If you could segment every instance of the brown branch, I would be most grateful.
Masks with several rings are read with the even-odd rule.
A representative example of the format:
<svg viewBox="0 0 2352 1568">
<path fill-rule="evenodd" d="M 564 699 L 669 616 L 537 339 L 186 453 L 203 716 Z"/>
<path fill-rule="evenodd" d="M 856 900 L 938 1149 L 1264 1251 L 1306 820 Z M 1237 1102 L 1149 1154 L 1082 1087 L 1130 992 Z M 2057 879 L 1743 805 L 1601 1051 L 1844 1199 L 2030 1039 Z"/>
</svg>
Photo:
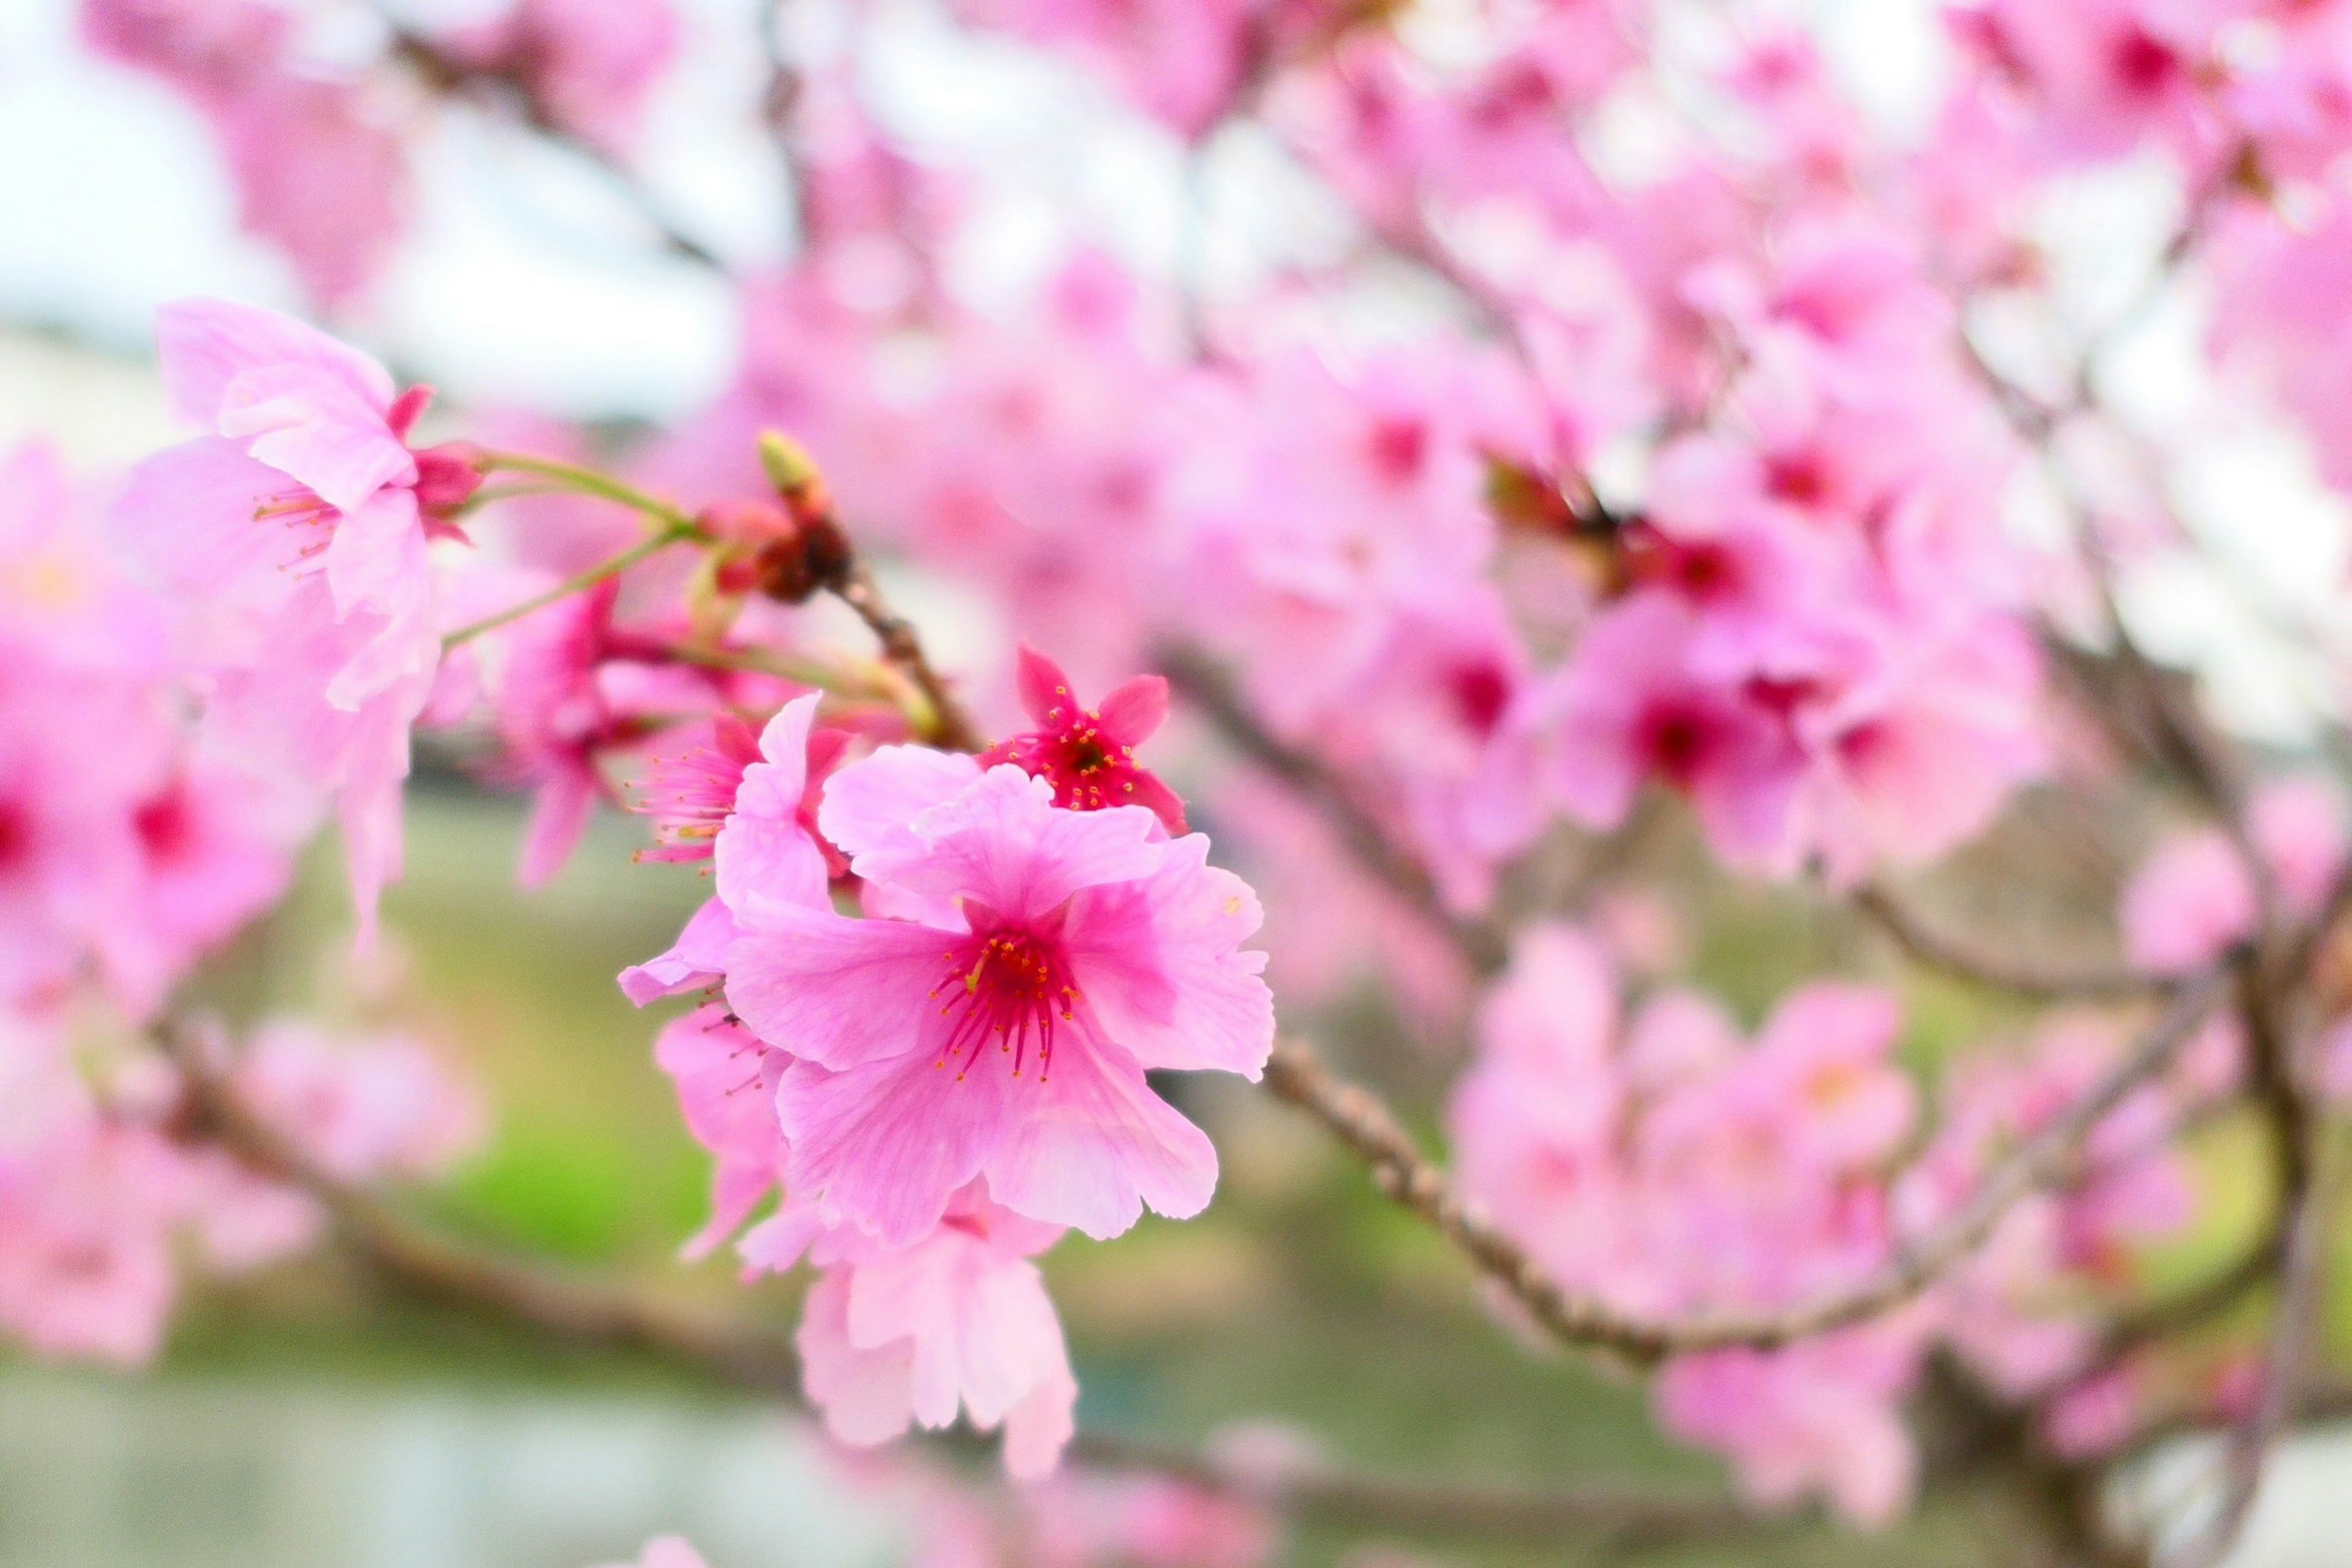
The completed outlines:
<svg viewBox="0 0 2352 1568">
<path fill-rule="evenodd" d="M 766 1396 L 801 1403 L 796 1356 L 790 1337 L 736 1313 L 695 1306 L 586 1272 L 520 1260 L 446 1237 L 329 1173 L 245 1105 L 189 1037 L 166 1026 L 156 1036 L 185 1085 L 185 1131 L 211 1140 L 253 1172 L 306 1193 L 326 1211 L 344 1246 L 386 1280 L 420 1298 L 538 1330 L 568 1345 L 640 1350 Z M 1164 1474 L 1259 1508 L 1339 1526 L 1444 1538 L 1541 1543 L 1570 1536 L 1647 1546 L 1763 1527 L 1763 1521 L 1726 1498 L 1601 1487 L 1528 1489 L 1307 1468 L 1274 1478 L 1225 1464 L 1189 1448 L 1088 1432 L 1075 1439 L 1069 1457 L 1086 1467 Z"/>
<path fill-rule="evenodd" d="M 1932 929 L 1887 889 L 1867 884 L 1852 895 L 1853 905 L 1895 942 L 1907 957 L 1922 966 L 1963 980 L 2030 997 L 2050 1000 L 2125 1000 L 2162 993 L 2164 981 L 2121 968 L 2072 970 L 2043 967 L 2029 960 L 1982 951 Z"/>
<path fill-rule="evenodd" d="M 730 270 L 724 259 L 677 226 L 652 190 L 608 150 L 580 136 L 551 120 L 523 82 L 506 73 L 480 69 L 451 56 L 438 42 L 387 15 L 383 18 L 392 30 L 391 53 L 433 91 L 502 113 L 551 144 L 571 153 L 596 169 L 670 254 L 695 265 L 724 275 Z"/>
<path fill-rule="evenodd" d="M 865 563 L 860 559 L 850 564 L 845 577 L 833 591 L 871 629 L 886 659 L 906 675 L 922 695 L 932 715 L 926 739 L 947 750 L 973 752 L 984 750 L 987 743 L 965 709 L 930 661 L 916 627 L 892 609 Z"/>
<path fill-rule="evenodd" d="M 445 1236 L 323 1170 L 293 1142 L 246 1107 L 190 1037 L 167 1026 L 155 1031 L 159 1043 L 181 1072 L 190 1125 L 258 1174 L 301 1191 L 323 1208 L 346 1246 L 365 1263 L 412 1294 L 537 1328 L 567 1343 L 648 1351 L 760 1392 L 797 1397 L 797 1359 L 788 1337 L 759 1325 L 605 1279 L 547 1264 L 528 1263 Z"/>
<path fill-rule="evenodd" d="M 1199 710 L 1231 747 L 1313 805 L 1329 822 L 1352 857 L 1374 879 L 1450 941 L 1475 974 L 1498 973 L 1508 954 L 1507 935 L 1488 920 L 1459 916 L 1447 907 L 1427 868 L 1398 848 L 1389 830 L 1360 803 L 1346 783 L 1316 756 L 1275 736 L 1261 723 L 1221 669 L 1202 655 L 1183 647 L 1160 649 L 1155 660 L 1173 687 Z"/>
<path fill-rule="evenodd" d="M 2077 1145 L 2130 1094 L 2165 1069 L 2226 992 L 2226 976 L 2210 973 L 2179 990 L 2164 1015 L 2068 1111 L 2029 1136 L 1987 1173 L 1965 1205 L 1924 1235 L 1907 1241 L 1871 1278 L 1808 1303 L 1772 1311 L 1717 1310 L 1671 1321 L 1640 1319 L 1565 1289 L 1518 1245 L 1458 1194 L 1376 1094 L 1334 1077 L 1307 1047 L 1291 1040 L 1278 1044 L 1265 1078 L 1271 1093 L 1313 1115 L 1369 1165 L 1380 1190 L 1428 1221 L 1521 1305 L 1545 1331 L 1566 1345 L 1601 1351 L 1643 1366 L 1675 1354 L 1738 1346 L 1773 1348 L 1866 1320 L 1907 1303 L 1974 1251 L 2022 1197 L 2064 1182 L 2075 1167 Z"/>
</svg>

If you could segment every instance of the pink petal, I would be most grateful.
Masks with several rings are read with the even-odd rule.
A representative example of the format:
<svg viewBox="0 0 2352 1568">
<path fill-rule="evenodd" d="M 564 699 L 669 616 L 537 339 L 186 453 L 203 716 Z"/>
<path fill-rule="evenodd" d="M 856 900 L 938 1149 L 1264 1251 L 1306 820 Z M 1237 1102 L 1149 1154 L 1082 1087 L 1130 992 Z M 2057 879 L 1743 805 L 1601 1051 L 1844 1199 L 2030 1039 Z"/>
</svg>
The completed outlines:
<svg viewBox="0 0 2352 1568">
<path fill-rule="evenodd" d="M 1050 726 L 1066 721 L 1077 705 L 1065 671 L 1055 662 L 1024 642 L 1019 648 L 1016 660 L 1016 688 L 1025 713 L 1037 724 Z"/>
<path fill-rule="evenodd" d="M 289 476 L 332 506 L 347 512 L 386 484 L 413 482 L 416 475 L 415 458 L 384 422 L 383 411 L 331 373 L 303 364 L 257 367 L 230 381 L 215 424 L 219 436 L 247 439 L 251 456 Z"/>
<path fill-rule="evenodd" d="M 893 1247 L 912 1244 L 937 1225 L 952 1193 L 972 1178 L 1003 1142 L 1016 1103 L 1011 1095 L 1034 1087 L 992 1070 L 965 1076 L 925 1053 L 910 1053 L 836 1073 L 803 1060 L 788 1068 L 778 1092 L 778 1111 L 791 1152 L 786 1184 L 797 1201 L 816 1201 Z"/>
<path fill-rule="evenodd" d="M 930 927 L 900 921 L 847 919 L 832 912 L 756 900 L 726 958 L 727 995 L 736 1013 L 764 1040 L 794 1055 L 839 1070 L 916 1050 L 920 1022 L 933 1011 L 927 999 L 938 988 L 954 936 Z"/>
<path fill-rule="evenodd" d="M 340 613 L 348 614 L 362 606 L 376 607 L 393 615 L 409 613 L 430 597 L 431 581 L 425 534 L 414 491 L 394 490 L 366 493 L 336 522 L 322 562 Z M 426 628 L 437 637 L 438 626 Z"/>
<path fill-rule="evenodd" d="M 1113 741 L 1130 747 L 1140 744 L 1162 726 L 1171 709 L 1169 681 L 1158 675 L 1144 675 L 1122 684 L 1103 700 L 1097 712 L 1101 731 Z"/>
<path fill-rule="evenodd" d="M 1017 1480 L 1039 1480 L 1052 1474 L 1058 1467 L 1064 1450 L 1075 1433 L 1075 1409 L 1078 1390 L 1074 1379 L 1066 1372 L 1041 1383 L 1007 1414 L 1003 1449 L 1005 1470 Z"/>
<path fill-rule="evenodd" d="M 585 767 L 562 767 L 536 790 L 523 839 L 517 873 L 520 885 L 526 889 L 536 889 L 553 878 L 569 859 L 585 832 L 599 794 L 594 777 Z"/>
<path fill-rule="evenodd" d="M 709 900 L 692 915 L 671 949 L 643 964 L 623 970 L 617 982 L 627 999 L 641 1007 L 661 998 L 717 984 L 724 973 L 728 951 L 738 934 L 733 914 L 719 900 Z"/>
<path fill-rule="evenodd" d="M 249 633 L 252 619 L 271 613 L 284 603 L 299 582 L 292 572 L 307 542 L 299 531 L 274 521 L 255 518 L 257 504 L 286 488 L 283 476 L 244 455 L 235 444 L 209 436 L 158 452 L 132 468 L 107 513 L 108 533 L 147 579 L 168 591 L 197 624 L 200 639 L 235 651 L 238 632 Z"/>
<path fill-rule="evenodd" d="M 388 373 L 373 360 L 299 321 L 268 310 L 225 300 L 198 298 L 168 302 L 157 311 L 156 332 L 164 385 L 176 417 L 211 429 L 226 400 L 228 384 L 248 371 L 281 364 L 306 365 L 340 384 L 357 401 L 380 414 L 392 403 L 396 389 Z"/>
<path fill-rule="evenodd" d="M 1036 1085 L 1014 1084 L 1021 1094 L 1036 1097 L 1012 1106 L 1013 1127 L 986 1165 L 990 1190 L 999 1203 L 1034 1219 L 1074 1226 L 1100 1241 L 1131 1227 L 1145 1205 L 1169 1218 L 1189 1218 L 1204 1209 L 1214 1191 L 1218 1160 L 1209 1138 L 1153 1092 L 1134 1060 L 1108 1041 L 1072 1042 L 1056 1051 L 1049 1077 Z"/>
<path fill-rule="evenodd" d="M 903 1340 L 878 1350 L 862 1350 L 851 1344 L 847 1330 L 848 1281 L 836 1271 L 820 1278 L 806 1298 L 795 1342 L 803 1363 L 803 1381 L 810 1399 L 823 1410 L 827 1431 L 838 1440 L 856 1446 L 870 1446 L 889 1440 L 906 1430 L 914 1416 L 911 1394 L 913 1345 Z"/>
<path fill-rule="evenodd" d="M 1146 877 L 1160 868 L 1164 847 L 1153 841 L 1158 821 L 1148 812 L 1132 806 L 1084 814 L 1057 810 L 1052 805 L 1053 785 L 1009 763 L 990 769 L 978 783 L 917 818 L 907 840 L 869 849 L 852 859 L 857 874 L 924 895 L 972 899 L 1012 919 L 1044 920 L 1082 888 Z"/>
<path fill-rule="evenodd" d="M 980 766 L 972 757 L 912 745 L 881 747 L 867 757 L 842 770 L 826 782 L 817 820 L 822 834 L 851 857 L 907 837 L 914 817 L 956 796 L 982 775 Z"/>
<path fill-rule="evenodd" d="M 1169 866 L 1150 880 L 1085 890 L 1072 904 L 1065 941 L 1077 985 L 1106 1034 L 1149 1068 L 1226 1070 L 1256 1080 L 1271 1050 L 1276 1027 L 1272 994 L 1261 977 L 1265 954 L 1237 952 L 1238 944 L 1259 927 L 1263 915 L 1255 894 L 1237 876 L 1204 865 L 1208 840 L 1195 834 L 1169 846 Z"/>
</svg>

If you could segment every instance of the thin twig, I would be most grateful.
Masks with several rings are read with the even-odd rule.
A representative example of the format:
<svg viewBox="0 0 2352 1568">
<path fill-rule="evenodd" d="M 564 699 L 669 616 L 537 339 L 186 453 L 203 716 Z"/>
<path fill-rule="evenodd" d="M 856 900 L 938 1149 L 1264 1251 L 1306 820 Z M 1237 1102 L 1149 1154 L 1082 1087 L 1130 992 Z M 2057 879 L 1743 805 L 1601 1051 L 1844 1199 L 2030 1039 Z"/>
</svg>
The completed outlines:
<svg viewBox="0 0 2352 1568">
<path fill-rule="evenodd" d="M 1564 1344 L 1603 1351 L 1641 1365 L 1682 1353 L 1738 1346 L 1773 1348 L 1881 1315 L 1913 1300 L 1983 1243 L 2019 1200 L 2064 1181 L 2074 1168 L 2076 1146 L 2131 1093 L 2163 1071 L 2227 992 L 2227 976 L 2210 972 L 2180 989 L 2159 1021 L 2070 1109 L 2024 1140 L 1985 1175 L 1968 1202 L 1927 1233 L 1906 1243 L 1870 1279 L 1784 1310 L 1716 1310 L 1670 1321 L 1635 1318 L 1594 1299 L 1572 1294 L 1455 1190 L 1376 1094 L 1334 1077 L 1307 1047 L 1292 1040 L 1278 1044 L 1265 1078 L 1272 1093 L 1314 1116 L 1368 1163 L 1381 1190 L 1432 1224 Z"/>
<path fill-rule="evenodd" d="M 867 566 L 860 559 L 851 565 L 845 580 L 834 592 L 856 613 L 874 635 L 886 659 L 907 675 L 929 709 L 925 738 L 946 750 L 972 752 L 984 750 L 988 743 L 958 698 L 931 663 L 916 627 L 892 609 Z"/>
<path fill-rule="evenodd" d="M 1983 951 L 1933 930 L 1886 888 L 1867 884 L 1852 894 L 1852 904 L 1883 931 L 1916 963 L 1958 978 L 2030 997 L 2050 1000 L 2122 1000 L 2150 995 L 2165 989 L 2164 981 L 2121 968 L 2073 970 L 2043 967 L 2029 960 Z"/>
<path fill-rule="evenodd" d="M 725 260 L 678 226 L 655 194 L 609 150 L 580 136 L 550 118 L 521 82 L 503 73 L 478 69 L 452 56 L 435 40 L 384 16 L 392 30 L 392 53 L 435 91 L 503 112 L 551 144 L 566 150 L 598 170 L 666 250 L 681 259 L 724 275 L 729 269 Z"/>
<path fill-rule="evenodd" d="M 732 1384 L 763 1393 L 795 1395 L 798 1362 L 788 1337 L 759 1325 L 596 1276 L 511 1258 L 449 1237 L 403 1215 L 383 1200 L 325 1172 L 300 1149 L 246 1107 L 190 1036 L 164 1027 L 156 1036 L 184 1079 L 191 1123 L 253 1171 L 303 1192 L 324 1209 L 346 1245 L 373 1268 L 418 1295 L 535 1327 L 566 1342 L 638 1349 L 718 1373 Z"/>
<path fill-rule="evenodd" d="M 510 624 L 619 575 L 666 549 L 696 537 L 697 531 L 690 524 L 685 528 L 666 527 L 632 548 L 577 573 L 541 593 L 446 634 L 442 640 L 445 653 L 483 635 Z"/>
</svg>

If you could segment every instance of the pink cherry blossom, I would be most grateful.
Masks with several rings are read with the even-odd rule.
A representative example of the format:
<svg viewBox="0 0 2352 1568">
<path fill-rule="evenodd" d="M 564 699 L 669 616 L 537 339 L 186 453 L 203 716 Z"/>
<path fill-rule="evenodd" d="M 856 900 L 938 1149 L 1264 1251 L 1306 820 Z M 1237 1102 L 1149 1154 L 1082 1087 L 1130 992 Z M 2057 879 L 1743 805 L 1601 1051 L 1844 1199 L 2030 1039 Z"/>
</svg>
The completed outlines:
<svg viewBox="0 0 2352 1568">
<path fill-rule="evenodd" d="M 481 1110 L 418 1041 L 400 1036 L 336 1039 L 301 1022 L 278 1021 L 256 1031 L 236 1062 L 233 1082 L 247 1104 L 291 1139 L 323 1169 L 345 1182 L 437 1175 L 480 1140 Z"/>
<path fill-rule="evenodd" d="M 1696 675 L 1686 664 L 1697 625 L 1686 608 L 1664 596 L 1643 593 L 1615 606 L 1587 633 L 1550 693 L 1549 723 L 1557 738 L 1550 786 L 1568 813 L 1594 828 L 1612 828 L 1623 821 L 1643 780 L 1657 778 L 1690 796 L 1715 851 L 1735 864 L 1771 866 L 1784 861 L 1793 842 L 1791 815 L 1804 760 L 1783 718 L 1754 701 L 1740 686 Z"/>
<path fill-rule="evenodd" d="M 1916 1374 L 1916 1331 L 1900 1322 L 1842 1331 L 1777 1352 L 1726 1351 L 1677 1358 L 1661 1373 L 1658 1394 L 1662 1421 L 1676 1434 L 1731 1451 L 1743 1490 L 1759 1502 L 1783 1505 L 1817 1488 L 1826 1490 L 1844 1516 L 1863 1525 L 1887 1525 L 1902 1510 L 1915 1486 L 1919 1458 L 1897 1412 Z"/>
<path fill-rule="evenodd" d="M 1157 676 L 1138 677 L 1112 691 L 1097 709 L 1082 708 L 1061 668 L 1024 645 L 1019 652 L 1019 683 L 1022 704 L 1036 729 L 999 742 L 982 755 L 982 766 L 1007 762 L 1052 783 L 1055 805 L 1073 810 L 1097 810 L 1114 805 L 1138 805 L 1150 811 L 1172 836 L 1186 831 L 1182 804 L 1174 792 L 1134 761 L 1133 751 L 1165 721 L 1169 702 L 1167 681 Z"/>
<path fill-rule="evenodd" d="M 373 280 L 404 227 L 410 201 L 406 152 L 397 132 L 358 82 L 325 78 L 296 54 L 297 18 L 283 7 L 247 0 L 83 0 L 81 34 L 102 56 L 158 76 L 184 92 L 212 123 L 237 192 L 240 226 L 283 251 L 312 298 L 327 304 L 349 300 Z"/>
<path fill-rule="evenodd" d="M 728 949 L 755 900 L 768 906 L 786 901 L 825 909 L 834 853 L 818 832 L 815 805 L 828 773 L 843 754 L 845 736 L 813 731 L 819 697 L 813 692 L 783 706 L 751 745 L 748 730 L 730 715 L 717 720 L 709 744 L 692 745 L 672 763 L 657 765 L 651 791 L 642 806 L 666 826 L 671 841 L 648 858 L 688 858 L 705 851 L 714 859 L 716 895 L 695 914 L 670 952 L 623 973 L 621 987 L 636 1004 L 713 984 L 726 971 Z"/>
<path fill-rule="evenodd" d="M 937 1228 L 912 1245 L 893 1249 L 853 1231 L 835 1231 L 816 1240 L 814 1258 L 824 1271 L 808 1297 L 798 1338 L 806 1384 L 835 1437 L 866 1446 L 896 1436 L 912 1423 L 937 1429 L 953 1423 L 960 1407 L 978 1429 L 1004 1428 L 1004 1464 L 1014 1477 L 1032 1478 L 1052 1472 L 1071 1433 L 1076 1393 L 1056 1315 L 1032 1258 L 1058 1241 L 1062 1228 L 1022 1218 L 970 1187 L 950 1200 Z"/>
<path fill-rule="evenodd" d="M 441 647 L 428 539 L 473 481 L 467 458 L 439 449 L 414 452 L 404 438 L 427 394 L 399 395 L 382 366 L 302 324 L 267 311 L 216 300 L 167 305 L 158 319 L 167 391 L 179 416 L 214 432 L 150 458 L 135 468 L 109 516 L 118 539 L 181 605 L 187 657 L 212 682 L 207 723 L 228 755 L 288 789 L 331 792 L 341 813 L 350 875 L 364 932 L 371 929 L 378 893 L 400 865 L 400 785 L 408 767 L 408 727 L 430 693 Z"/>
<path fill-rule="evenodd" d="M 2127 956 L 2136 966 L 2158 973 L 2185 973 L 2210 962 L 2252 932 L 2258 917 L 2257 890 L 2242 853 L 2220 828 L 2179 833 L 2160 842 L 2135 872 L 2121 894 L 2118 914 Z M 2347 847 L 2343 804 L 2331 786 L 2313 778 L 2290 776 L 2271 782 L 2255 793 L 2249 805 L 2249 830 L 2255 850 L 2265 862 L 2283 906 L 2293 915 L 2307 917 L 2323 906 L 2341 872 Z"/>
<path fill-rule="evenodd" d="M 1261 919 L 1255 898 L 1238 879 L 1205 865 L 1205 838 L 1165 839 L 1154 816 L 1137 806 L 1074 814 L 1051 805 L 1052 785 L 1005 765 L 971 774 L 919 748 L 888 748 L 835 775 L 818 819 L 869 887 L 899 896 L 919 918 L 853 920 L 774 897 L 751 896 L 726 958 L 728 1002 L 761 1038 L 793 1055 L 779 1094 L 793 1191 L 901 1246 L 934 1226 L 951 1192 L 984 1172 L 993 1198 L 1018 1214 L 1106 1237 L 1129 1228 L 1145 1204 L 1174 1218 L 1200 1212 L 1214 1185 L 1215 1156 L 1206 1139 L 1145 1084 L 1144 1068 L 1212 1068 L 1256 1077 L 1272 1045 L 1273 1016 L 1259 955 L 1237 950 Z"/>
</svg>

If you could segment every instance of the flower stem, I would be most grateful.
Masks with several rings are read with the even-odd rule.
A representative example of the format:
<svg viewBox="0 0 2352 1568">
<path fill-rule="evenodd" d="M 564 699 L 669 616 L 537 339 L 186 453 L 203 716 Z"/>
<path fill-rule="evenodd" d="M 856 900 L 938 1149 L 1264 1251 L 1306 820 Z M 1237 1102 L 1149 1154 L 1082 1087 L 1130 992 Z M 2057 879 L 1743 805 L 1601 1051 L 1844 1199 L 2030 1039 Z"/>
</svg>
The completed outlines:
<svg viewBox="0 0 2352 1568">
<path fill-rule="evenodd" d="M 690 520 L 679 519 L 632 548 L 571 576 L 548 590 L 501 611 L 447 634 L 442 641 L 445 652 L 614 577 L 671 545 L 697 537 L 698 531 Z"/>
<path fill-rule="evenodd" d="M 625 506 L 677 530 L 692 530 L 694 521 L 676 507 L 597 470 L 580 466 L 516 453 L 492 452 L 481 458 L 480 466 L 484 472 L 507 471 L 531 475 L 555 481 L 560 487 Z"/>
</svg>

